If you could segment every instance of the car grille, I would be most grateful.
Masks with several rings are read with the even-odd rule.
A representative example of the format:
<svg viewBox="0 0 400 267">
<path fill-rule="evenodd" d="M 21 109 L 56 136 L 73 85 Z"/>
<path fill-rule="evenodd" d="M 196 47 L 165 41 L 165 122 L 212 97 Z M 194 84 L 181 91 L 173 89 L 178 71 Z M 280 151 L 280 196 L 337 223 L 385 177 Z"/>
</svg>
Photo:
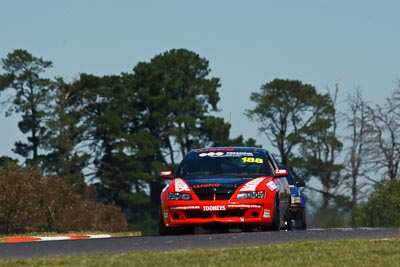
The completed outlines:
<svg viewBox="0 0 400 267">
<path fill-rule="evenodd" d="M 200 189 L 194 189 L 195 194 L 198 196 L 199 200 L 229 200 L 232 196 L 234 194 L 235 190 L 230 188 L 204 188 Z"/>
<path fill-rule="evenodd" d="M 197 194 L 197 195 L 200 201 L 201 200 L 229 200 L 233 194 L 234 193 L 206 193 L 202 194 Z M 214 198 L 215 196 L 215 199 Z"/>
<path fill-rule="evenodd" d="M 208 218 L 212 218 L 214 213 L 217 218 L 236 217 L 243 217 L 245 214 L 246 210 L 226 210 L 224 211 L 213 212 L 193 211 L 185 211 L 184 213 L 186 218 L 190 219 L 197 218 L 205 219 Z"/>
</svg>

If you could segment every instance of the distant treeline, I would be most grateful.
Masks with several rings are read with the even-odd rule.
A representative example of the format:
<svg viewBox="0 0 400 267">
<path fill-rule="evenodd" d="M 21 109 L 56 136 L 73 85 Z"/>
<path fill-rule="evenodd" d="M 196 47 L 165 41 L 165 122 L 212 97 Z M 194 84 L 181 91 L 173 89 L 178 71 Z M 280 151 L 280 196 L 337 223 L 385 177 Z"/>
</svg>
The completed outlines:
<svg viewBox="0 0 400 267">
<path fill-rule="evenodd" d="M 208 146 L 259 146 L 254 138 L 244 139 L 242 135 L 230 138 L 230 124 L 217 115 L 218 110 L 220 80 L 210 76 L 209 62 L 194 52 L 183 49 L 174 49 L 155 56 L 148 62 L 139 62 L 130 73 L 100 76 L 81 73 L 77 79 L 67 82 L 62 77 L 44 78 L 45 71 L 52 67 L 52 62 L 32 55 L 26 50 L 16 49 L 1 60 L 0 90 L 4 115 L 20 114 L 19 129 L 27 138 L 15 143 L 14 152 L 25 161 L 20 163 L 15 159 L 3 156 L 0 161 L 4 171 L 10 162 L 18 163 L 24 168 L 32 168 L 39 171 L 46 177 L 59 176 L 83 197 L 88 189 L 94 191 L 93 199 L 104 204 L 113 204 L 122 209 L 129 224 L 151 233 L 157 226 L 159 196 L 164 184 L 157 176 L 161 170 L 174 169 L 179 160 L 191 149 Z M 355 90 L 348 96 L 348 111 L 338 113 L 336 101 L 339 91 L 338 85 L 333 92 L 319 93 L 314 86 L 295 80 L 276 79 L 261 86 L 260 90 L 248 96 L 255 105 L 253 109 L 243 111 L 259 128 L 269 142 L 278 152 L 283 164 L 293 169 L 299 180 L 319 179 L 323 189 L 312 189 L 322 194 L 322 201 L 314 206 L 324 211 L 332 206 L 338 207 L 337 211 L 349 214 L 350 223 L 355 225 L 359 203 L 367 201 L 366 186 L 382 180 L 376 175 L 380 171 L 392 180 L 398 178 L 400 127 L 400 94 L 398 89 L 384 106 L 370 106 L 362 99 L 361 90 Z M 345 134 L 338 134 L 339 126 L 347 129 Z"/>
</svg>

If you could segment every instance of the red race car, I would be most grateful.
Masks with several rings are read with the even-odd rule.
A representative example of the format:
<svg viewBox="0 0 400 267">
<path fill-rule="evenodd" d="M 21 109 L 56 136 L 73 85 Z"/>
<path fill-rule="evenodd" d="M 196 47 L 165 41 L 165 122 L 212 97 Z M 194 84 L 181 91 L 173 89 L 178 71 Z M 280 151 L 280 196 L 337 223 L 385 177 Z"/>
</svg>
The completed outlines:
<svg viewBox="0 0 400 267">
<path fill-rule="evenodd" d="M 181 234 L 193 234 L 195 227 L 202 227 L 207 230 L 239 228 L 243 230 L 251 230 L 255 229 L 279 231 L 281 227 L 291 228 L 290 207 L 290 190 L 285 177 L 288 173 L 287 170 L 280 170 L 276 161 L 271 153 L 265 149 L 245 147 L 214 147 L 193 150 L 186 155 L 174 173 L 167 171 L 161 172 L 161 177 L 170 181 L 161 194 L 161 212 L 159 228 L 160 235 Z"/>
</svg>

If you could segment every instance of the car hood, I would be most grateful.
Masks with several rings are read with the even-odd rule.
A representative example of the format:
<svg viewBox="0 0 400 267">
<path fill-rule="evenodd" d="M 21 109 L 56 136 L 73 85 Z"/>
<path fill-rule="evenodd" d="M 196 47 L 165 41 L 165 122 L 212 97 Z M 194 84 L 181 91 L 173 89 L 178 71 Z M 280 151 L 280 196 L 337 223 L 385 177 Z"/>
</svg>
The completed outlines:
<svg viewBox="0 0 400 267">
<path fill-rule="evenodd" d="M 219 177 L 208 177 L 204 178 L 204 177 L 185 179 L 186 183 L 193 189 L 208 188 L 208 187 L 215 188 L 237 188 L 239 187 L 246 182 L 252 180 L 252 178 L 234 177 L 229 177 L 221 176 Z"/>
</svg>

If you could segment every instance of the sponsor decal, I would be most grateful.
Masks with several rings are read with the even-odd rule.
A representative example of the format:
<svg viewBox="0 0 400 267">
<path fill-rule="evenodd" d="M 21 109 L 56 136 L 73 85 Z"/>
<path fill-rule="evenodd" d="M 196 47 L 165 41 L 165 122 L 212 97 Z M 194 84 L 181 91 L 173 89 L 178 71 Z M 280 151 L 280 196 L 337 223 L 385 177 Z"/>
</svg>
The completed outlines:
<svg viewBox="0 0 400 267">
<path fill-rule="evenodd" d="M 271 217 L 270 210 L 268 209 L 264 209 L 263 216 L 263 218 L 270 218 Z"/>
<path fill-rule="evenodd" d="M 226 209 L 227 208 L 223 205 L 218 205 L 216 206 L 203 206 L 203 211 L 225 211 Z"/>
<path fill-rule="evenodd" d="M 262 159 L 257 159 L 255 160 L 253 153 L 249 152 L 234 152 L 226 151 L 228 152 L 218 151 L 211 151 L 209 152 L 201 152 L 199 155 L 199 157 L 207 157 L 205 156 L 212 157 L 245 157 L 245 159 L 250 158 L 250 160 L 248 161 L 243 161 L 246 162 L 251 162 L 262 163 Z"/>
<path fill-rule="evenodd" d="M 201 153 L 216 152 L 220 152 L 233 151 L 236 149 L 228 147 L 226 148 L 216 148 L 200 149 L 196 149 L 195 152 L 197 153 Z"/>
<path fill-rule="evenodd" d="M 207 156 L 212 157 L 220 157 L 224 155 L 224 152 L 210 152 L 206 153 L 201 153 L 200 152 L 199 157 L 203 157 Z"/>
<path fill-rule="evenodd" d="M 202 150 L 195 150 L 200 154 L 197 156 L 202 157 L 207 157 L 205 156 L 212 157 L 243 157 L 243 162 L 247 162 L 252 163 L 250 162 L 260 163 L 258 164 L 263 163 L 263 159 L 259 158 L 255 158 L 253 153 L 251 152 L 241 152 L 235 151 L 221 150 L 212 151 Z"/>
<path fill-rule="evenodd" d="M 265 178 L 258 178 L 254 179 L 246 183 L 240 190 L 241 191 L 255 191 L 257 187 Z"/>
<path fill-rule="evenodd" d="M 253 155 L 253 153 L 249 152 L 227 152 L 226 155 L 231 156 L 235 156 L 237 157 L 242 156 L 248 156 L 252 157 Z"/>
<path fill-rule="evenodd" d="M 194 190 L 195 189 L 202 188 L 217 187 L 221 187 L 221 184 L 217 183 L 215 184 L 211 184 L 212 183 L 208 184 L 201 184 L 193 185 Z"/>
<path fill-rule="evenodd" d="M 163 213 L 163 217 L 166 218 L 170 217 L 169 216 L 168 211 L 164 211 Z"/>
<path fill-rule="evenodd" d="M 221 187 L 226 188 L 236 188 L 239 186 L 236 184 L 231 184 L 225 183 L 227 184 L 221 184 Z"/>
<path fill-rule="evenodd" d="M 276 184 L 274 183 L 276 182 L 270 181 L 266 184 L 268 188 L 272 191 L 276 190 L 278 188 Z"/>
<path fill-rule="evenodd" d="M 175 179 L 175 191 L 178 192 L 188 192 L 190 191 L 190 187 L 187 185 L 185 181 L 179 178 L 177 179 Z"/>
<path fill-rule="evenodd" d="M 261 205 L 251 204 L 230 204 L 229 203 L 228 208 L 262 208 L 262 206 Z"/>
<path fill-rule="evenodd" d="M 195 205 L 193 206 L 184 206 L 170 207 L 171 210 L 195 210 L 200 209 L 200 206 Z"/>
</svg>

